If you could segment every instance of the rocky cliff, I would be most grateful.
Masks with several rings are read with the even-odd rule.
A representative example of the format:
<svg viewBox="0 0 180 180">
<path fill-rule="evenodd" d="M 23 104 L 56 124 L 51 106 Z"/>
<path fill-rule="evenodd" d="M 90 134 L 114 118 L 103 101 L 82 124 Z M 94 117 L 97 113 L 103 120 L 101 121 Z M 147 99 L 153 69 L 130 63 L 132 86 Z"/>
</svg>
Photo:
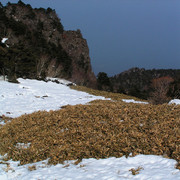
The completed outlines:
<svg viewBox="0 0 180 180">
<path fill-rule="evenodd" d="M 63 78 L 70 80 L 80 85 L 84 85 L 92 87 L 96 87 L 96 77 L 92 71 L 89 54 L 89 49 L 86 40 L 82 36 L 80 30 L 74 31 L 65 31 L 62 24 L 55 11 L 50 8 L 46 9 L 41 8 L 37 9 L 33 9 L 30 5 L 27 5 L 20 1 L 16 4 L 9 3 L 4 7 L 0 5 L 0 67 L 0 74 L 4 74 L 8 75 L 10 79 L 19 77 L 38 78 L 43 78 L 47 76 Z M 1 41 L 3 38 L 7 38 L 6 42 Z"/>
</svg>

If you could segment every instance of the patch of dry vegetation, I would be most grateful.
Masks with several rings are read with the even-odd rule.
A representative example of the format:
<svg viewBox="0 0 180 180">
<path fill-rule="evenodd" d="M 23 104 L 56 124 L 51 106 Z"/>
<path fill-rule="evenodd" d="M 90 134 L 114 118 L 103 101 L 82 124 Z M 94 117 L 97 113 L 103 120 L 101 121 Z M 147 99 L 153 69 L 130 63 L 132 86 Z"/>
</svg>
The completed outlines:
<svg viewBox="0 0 180 180">
<path fill-rule="evenodd" d="M 0 122 L 2 122 L 7 123 L 7 122 L 12 120 L 12 118 L 4 116 L 3 114 L 1 117 L 0 115 Z M 0 126 L 2 126 L 1 124 Z"/>
<path fill-rule="evenodd" d="M 0 128 L 0 154 L 8 153 L 8 158 L 12 158 L 14 160 L 20 160 L 22 164 L 35 162 L 49 158 L 49 163 L 53 164 L 62 163 L 66 160 L 77 160 L 80 162 L 82 158 L 95 158 L 120 157 L 124 155 L 129 156 L 130 152 L 134 155 L 139 154 L 146 154 L 163 155 L 167 157 L 172 158 L 180 162 L 179 140 L 180 134 L 179 130 L 180 124 L 180 106 L 168 105 L 149 105 L 126 103 L 122 102 L 102 101 L 93 101 L 90 105 L 66 106 L 62 109 L 58 111 L 42 112 L 38 112 L 28 115 L 24 115 L 13 120 Z M 31 144 L 28 148 L 17 148 L 17 143 Z"/>
<path fill-rule="evenodd" d="M 4 121 L 9 119 L 9 118 L 3 115 L 1 116 L 0 117 L 3 121 L 4 119 Z"/>
<path fill-rule="evenodd" d="M 144 169 L 141 167 L 136 168 L 138 169 L 131 168 L 133 169 L 128 170 L 132 172 L 132 175 L 136 175 L 140 173 L 140 170 Z"/>
<path fill-rule="evenodd" d="M 90 94 L 98 96 L 102 96 L 106 98 L 111 98 L 112 100 L 121 101 L 123 100 L 121 99 L 128 99 L 141 100 L 141 99 L 131 96 L 123 94 L 118 93 L 114 93 L 110 92 L 97 90 L 88 88 L 84 86 L 70 86 L 71 88 L 72 89 L 80 91 L 86 92 Z M 143 101 L 145 101 L 144 99 Z"/>
</svg>

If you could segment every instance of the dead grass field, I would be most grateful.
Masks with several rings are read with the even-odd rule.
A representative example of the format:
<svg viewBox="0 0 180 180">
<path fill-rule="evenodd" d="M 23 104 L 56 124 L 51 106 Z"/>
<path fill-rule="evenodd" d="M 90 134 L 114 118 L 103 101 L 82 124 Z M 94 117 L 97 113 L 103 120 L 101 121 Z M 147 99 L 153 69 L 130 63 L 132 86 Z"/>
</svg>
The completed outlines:
<svg viewBox="0 0 180 180">
<path fill-rule="evenodd" d="M 118 101 L 103 101 L 97 100 L 88 105 L 64 106 L 61 110 L 46 112 L 36 112 L 32 114 L 22 116 L 13 120 L 0 128 L 0 154 L 8 154 L 7 159 L 20 160 L 21 164 L 36 162 L 42 160 L 49 158 L 49 164 L 63 163 L 64 160 L 78 160 L 79 163 L 82 158 L 95 158 L 120 157 L 124 155 L 129 156 L 129 155 L 144 154 L 162 155 L 165 157 L 172 158 L 180 162 L 180 105 L 150 105 L 127 103 L 120 101 L 121 97 L 117 97 L 119 94 L 111 95 L 114 93 L 110 93 L 108 97 Z M 30 146 L 23 148 L 19 148 L 16 143 L 22 143 L 26 144 L 30 143 Z M 180 168 L 180 164 L 178 164 L 176 168 Z"/>
<path fill-rule="evenodd" d="M 112 100 L 121 101 L 123 99 L 130 99 L 139 100 L 141 99 L 132 96 L 124 95 L 126 94 L 115 93 L 104 91 L 97 90 L 88 88 L 84 86 L 70 86 L 71 88 L 72 89 L 80 91 L 86 92 L 90 94 L 98 96 L 102 96 L 106 98 L 111 98 Z M 141 100 L 144 101 L 146 100 Z"/>
</svg>

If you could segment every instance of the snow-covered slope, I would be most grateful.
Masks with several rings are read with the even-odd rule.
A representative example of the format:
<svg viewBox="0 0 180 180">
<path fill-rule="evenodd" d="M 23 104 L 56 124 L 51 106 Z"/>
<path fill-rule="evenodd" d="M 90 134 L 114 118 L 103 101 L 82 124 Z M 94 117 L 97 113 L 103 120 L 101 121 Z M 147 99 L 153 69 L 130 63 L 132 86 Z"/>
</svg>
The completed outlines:
<svg viewBox="0 0 180 180">
<path fill-rule="evenodd" d="M 58 164 L 55 166 L 51 166 L 47 165 L 47 161 L 42 161 L 37 163 L 24 165 L 22 166 L 18 166 L 19 162 L 9 161 L 10 165 L 8 173 L 4 171 L 7 170 L 7 165 L 3 164 L 0 164 L 0 180 L 11 180 L 15 179 L 22 180 L 55 180 L 53 179 L 60 180 L 120 180 L 125 180 L 130 179 L 135 180 L 178 180 L 180 176 L 179 170 L 174 168 L 176 161 L 174 160 L 166 159 L 162 157 L 158 156 L 150 155 L 138 155 L 135 157 L 131 157 L 127 158 L 123 157 L 119 158 L 114 158 L 114 157 L 106 159 L 83 159 L 82 162 L 77 165 L 74 165 L 74 161 L 65 162 L 65 164 Z M 133 172 L 137 175 L 133 175 L 132 173 Z"/>
<path fill-rule="evenodd" d="M 127 179 L 150 180 L 180 180 L 180 171 L 175 168 L 176 161 L 171 159 L 167 159 L 160 156 L 150 155 L 138 155 L 138 156 L 126 158 L 124 157 L 118 158 L 96 159 L 84 159 L 78 165 L 74 165 L 73 161 L 65 162 L 65 164 L 58 164 L 54 166 L 47 165 L 47 160 L 42 162 L 20 166 L 18 166 L 19 162 L 10 161 L 6 162 L 3 161 L 3 157 L 0 157 L 0 180 L 9 180 L 13 179 L 22 180 L 36 180 L 41 179 L 48 180 L 52 179 L 63 180 L 91 180 L 114 180 L 119 179 L 123 180 Z M 99 97 L 70 89 L 68 86 L 51 82 L 46 82 L 33 80 L 17 79 L 21 83 L 17 84 L 9 83 L 4 81 L 0 81 L 0 116 L 4 114 L 5 116 L 16 117 L 26 113 L 31 113 L 40 110 L 55 110 L 60 108 L 61 106 L 69 104 L 73 105 L 78 104 L 84 104 L 96 99 L 106 99 L 103 97 Z"/>
<path fill-rule="evenodd" d="M 68 86 L 51 82 L 37 81 L 38 80 L 21 79 L 21 78 L 17 80 L 20 82 L 19 84 L 11 83 L 4 81 L 0 81 L 0 116 L 3 115 L 10 117 L 17 117 L 23 114 L 27 113 L 31 113 L 35 111 L 42 110 L 56 110 L 61 108 L 61 106 L 67 105 L 86 104 L 86 103 L 96 99 L 106 99 L 103 97 L 99 97 L 88 94 L 87 93 L 74 90 L 70 89 Z"/>
</svg>

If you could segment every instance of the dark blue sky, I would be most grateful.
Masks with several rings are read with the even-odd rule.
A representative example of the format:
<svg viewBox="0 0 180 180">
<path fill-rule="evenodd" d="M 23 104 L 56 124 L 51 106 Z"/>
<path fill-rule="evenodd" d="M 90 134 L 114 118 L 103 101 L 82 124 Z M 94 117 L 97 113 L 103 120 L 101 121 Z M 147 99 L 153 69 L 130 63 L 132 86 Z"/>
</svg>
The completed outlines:
<svg viewBox="0 0 180 180">
<path fill-rule="evenodd" d="M 65 30 L 72 30 L 81 29 L 83 36 L 88 42 L 93 70 L 96 74 L 103 71 L 104 72 L 111 76 L 119 73 L 132 67 L 142 67 L 147 69 L 158 68 L 166 68 L 180 69 L 180 0 L 37 0 L 23 0 L 23 2 L 31 4 L 34 7 L 43 7 L 45 8 L 50 7 L 56 10 L 64 26 Z M 4 5 L 9 1 L 1 0 Z M 17 0 L 12 0 L 9 2 L 17 2 Z"/>
</svg>

